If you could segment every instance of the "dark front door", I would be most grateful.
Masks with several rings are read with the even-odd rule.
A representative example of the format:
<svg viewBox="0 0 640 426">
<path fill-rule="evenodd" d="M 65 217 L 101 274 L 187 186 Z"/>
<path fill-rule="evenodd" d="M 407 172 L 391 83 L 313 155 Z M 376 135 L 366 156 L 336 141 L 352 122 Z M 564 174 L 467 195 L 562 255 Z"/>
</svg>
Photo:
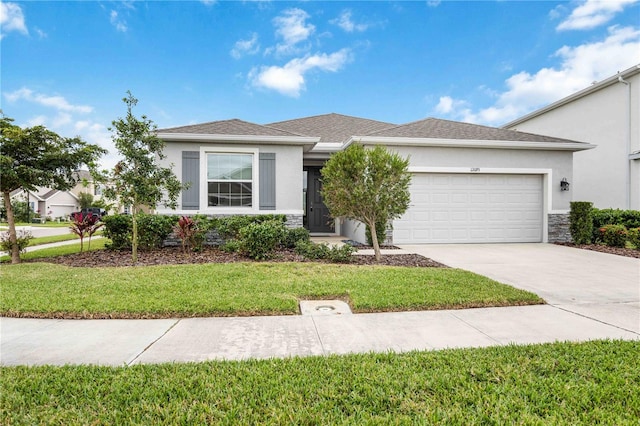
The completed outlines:
<svg viewBox="0 0 640 426">
<path fill-rule="evenodd" d="M 320 192 L 322 187 L 320 168 L 308 168 L 307 182 L 308 186 L 307 191 L 307 221 L 309 231 L 313 233 L 323 233 L 334 232 L 334 221 L 330 216 L 329 211 L 323 202 L 322 197 Z"/>
</svg>

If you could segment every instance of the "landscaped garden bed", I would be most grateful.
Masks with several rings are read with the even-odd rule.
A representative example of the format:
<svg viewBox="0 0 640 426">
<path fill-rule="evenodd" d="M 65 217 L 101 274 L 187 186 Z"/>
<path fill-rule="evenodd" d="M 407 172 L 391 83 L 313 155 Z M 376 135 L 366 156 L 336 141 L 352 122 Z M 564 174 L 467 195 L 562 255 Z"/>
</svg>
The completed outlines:
<svg viewBox="0 0 640 426">
<path fill-rule="evenodd" d="M 635 258 L 640 258 L 640 250 L 630 248 L 614 247 L 603 244 L 584 244 L 562 243 L 557 243 L 555 244 L 571 247 L 588 250 L 611 254 L 621 256 Z"/>
<path fill-rule="evenodd" d="M 160 249 L 154 249 L 139 252 L 136 264 L 140 266 L 153 265 L 220 263 L 252 262 L 253 260 L 237 252 L 227 252 L 211 247 L 204 247 L 201 251 L 185 253 L 178 247 L 167 247 Z M 133 266 L 131 252 L 127 250 L 101 250 L 37 259 L 33 260 L 75 267 L 114 267 Z M 368 255 L 352 255 L 348 263 L 356 265 L 375 265 L 417 267 L 445 267 L 447 266 L 416 254 L 393 254 L 391 255 L 383 255 L 381 262 L 376 262 L 374 256 Z M 309 262 L 310 260 L 300 255 L 296 254 L 294 250 L 288 249 L 282 249 L 275 252 L 270 258 L 269 262 Z M 320 259 L 314 261 L 325 262 L 329 261 Z"/>
</svg>

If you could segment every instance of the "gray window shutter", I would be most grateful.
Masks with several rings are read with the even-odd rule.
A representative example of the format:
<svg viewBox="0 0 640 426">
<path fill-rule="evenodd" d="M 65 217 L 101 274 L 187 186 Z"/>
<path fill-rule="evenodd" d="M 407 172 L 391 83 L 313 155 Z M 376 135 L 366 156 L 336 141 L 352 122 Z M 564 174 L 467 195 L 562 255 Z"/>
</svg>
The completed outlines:
<svg viewBox="0 0 640 426">
<path fill-rule="evenodd" d="M 199 210 L 199 164 L 199 151 L 182 151 L 182 183 L 190 183 L 190 187 L 182 192 L 182 209 L 187 210 Z"/>
<path fill-rule="evenodd" d="M 259 206 L 260 210 L 276 210 L 276 153 L 259 153 Z"/>
</svg>

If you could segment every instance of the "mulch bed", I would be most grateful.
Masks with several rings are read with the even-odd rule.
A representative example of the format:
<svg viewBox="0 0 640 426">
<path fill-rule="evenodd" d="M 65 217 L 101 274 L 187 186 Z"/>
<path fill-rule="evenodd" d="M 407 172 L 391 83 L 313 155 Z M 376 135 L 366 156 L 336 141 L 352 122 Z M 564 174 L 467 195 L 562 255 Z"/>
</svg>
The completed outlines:
<svg viewBox="0 0 640 426">
<path fill-rule="evenodd" d="M 237 253 L 227 253 L 215 248 L 206 248 L 201 252 L 184 254 L 180 248 L 167 247 L 149 251 L 139 251 L 137 266 L 161 265 L 248 262 L 254 261 Z M 133 266 L 130 251 L 97 250 L 95 251 L 31 260 L 33 262 L 43 262 L 61 264 L 73 267 L 116 267 Z M 353 255 L 349 264 L 358 265 L 377 265 L 411 267 L 448 267 L 418 254 L 399 254 L 395 255 L 382 255 L 381 262 L 376 262 L 373 255 Z M 291 250 L 278 250 L 269 261 L 274 262 L 311 262 L 296 254 Z"/>
<path fill-rule="evenodd" d="M 579 245 L 571 243 L 556 243 L 557 245 L 561 245 L 571 247 L 588 250 L 595 251 L 627 257 L 636 258 L 640 258 L 640 250 L 636 250 L 627 248 L 612 247 L 601 244 L 591 244 Z"/>
</svg>

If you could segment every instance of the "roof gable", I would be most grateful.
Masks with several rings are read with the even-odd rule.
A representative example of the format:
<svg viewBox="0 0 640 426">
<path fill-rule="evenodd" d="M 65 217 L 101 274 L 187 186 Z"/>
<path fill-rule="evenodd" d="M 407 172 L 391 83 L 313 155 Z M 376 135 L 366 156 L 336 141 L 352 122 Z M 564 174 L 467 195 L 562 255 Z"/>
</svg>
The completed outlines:
<svg viewBox="0 0 640 426">
<path fill-rule="evenodd" d="M 284 121 L 267 124 L 266 126 L 313 137 L 320 137 L 320 142 L 338 142 L 342 143 L 347 142 L 353 135 L 366 135 L 371 133 L 377 131 L 395 126 L 395 124 L 362 118 L 333 113 L 320 115 Z"/>
</svg>

